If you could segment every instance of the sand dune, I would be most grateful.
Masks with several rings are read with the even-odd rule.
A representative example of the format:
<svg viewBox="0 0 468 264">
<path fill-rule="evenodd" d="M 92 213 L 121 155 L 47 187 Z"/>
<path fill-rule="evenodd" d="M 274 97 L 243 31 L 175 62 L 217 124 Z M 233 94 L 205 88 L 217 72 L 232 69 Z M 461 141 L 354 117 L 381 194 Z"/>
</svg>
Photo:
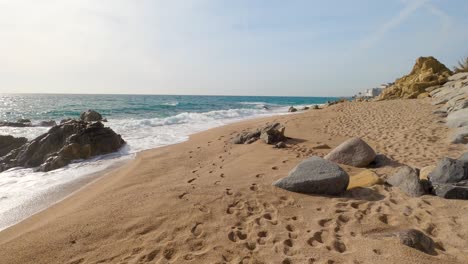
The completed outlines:
<svg viewBox="0 0 468 264">
<path fill-rule="evenodd" d="M 333 148 L 349 137 L 360 136 L 381 154 L 379 163 L 370 169 L 383 179 L 403 163 L 419 168 L 432 164 L 443 156 L 457 157 L 466 150 L 460 145 L 449 145 L 446 140 L 449 129 L 442 125 L 431 112 L 434 108 L 426 100 L 395 100 L 369 103 L 343 103 L 321 110 L 311 110 L 299 114 L 246 121 L 196 134 L 187 142 L 141 153 L 134 161 L 104 177 L 62 202 L 0 233 L 0 263 L 282 263 L 468 263 L 468 205 L 466 201 L 446 200 L 431 196 L 409 197 L 395 189 L 384 185 L 352 189 L 339 197 L 325 197 L 293 193 L 273 187 L 271 183 L 287 174 L 298 162 L 312 155 L 324 156 L 330 149 L 315 149 L 317 145 L 325 143 Z M 248 145 L 234 145 L 230 143 L 231 137 L 242 131 L 263 125 L 267 122 L 280 122 L 286 125 L 289 148 L 275 149 L 261 142 Z M 436 242 L 436 254 L 430 255 L 402 245 L 395 239 L 381 234 L 411 227 L 423 231 Z M 353 176 L 364 169 L 342 167 Z"/>
</svg>

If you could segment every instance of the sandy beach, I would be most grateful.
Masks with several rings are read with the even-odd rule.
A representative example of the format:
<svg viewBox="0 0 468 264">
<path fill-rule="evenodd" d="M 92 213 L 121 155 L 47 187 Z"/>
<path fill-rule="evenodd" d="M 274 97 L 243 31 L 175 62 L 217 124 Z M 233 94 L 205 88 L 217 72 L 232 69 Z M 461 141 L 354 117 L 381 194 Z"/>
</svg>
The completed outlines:
<svg viewBox="0 0 468 264">
<path fill-rule="evenodd" d="M 427 99 L 373 102 L 352 102 L 335 105 L 319 110 L 309 110 L 298 114 L 250 120 L 213 129 L 194 135 L 186 142 L 140 153 L 136 159 L 103 177 L 61 202 L 0 233 L 0 263 L 279 263 L 466 263 L 468 259 L 468 205 L 463 200 L 448 200 L 433 196 L 409 197 L 397 189 L 381 184 L 365 187 L 367 177 L 353 177 L 364 171 L 372 171 L 383 180 L 403 164 L 419 168 L 430 165 L 444 156 L 458 158 L 465 150 L 463 145 L 448 144 L 447 139 L 450 129 L 438 122 L 439 118 L 430 113 L 435 109 Z M 356 187 L 337 197 L 316 196 L 289 192 L 272 186 L 273 182 L 287 175 L 292 168 L 307 157 L 326 155 L 331 149 L 315 148 L 322 143 L 334 148 L 349 138 L 358 136 L 365 140 L 384 158 L 368 170 L 342 166 L 351 176 L 351 185 Z M 237 133 L 274 122 L 285 124 L 288 148 L 276 149 L 259 141 L 249 145 L 234 145 L 230 141 Z M 436 245 L 436 252 L 431 255 L 403 245 L 393 238 L 385 237 L 380 234 L 409 228 L 419 229 L 433 239 Z"/>
</svg>

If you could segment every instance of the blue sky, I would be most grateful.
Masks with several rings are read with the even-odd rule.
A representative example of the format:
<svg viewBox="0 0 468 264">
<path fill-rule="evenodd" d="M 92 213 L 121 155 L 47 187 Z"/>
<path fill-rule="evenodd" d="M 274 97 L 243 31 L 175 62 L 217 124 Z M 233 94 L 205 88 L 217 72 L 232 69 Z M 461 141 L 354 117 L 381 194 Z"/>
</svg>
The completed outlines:
<svg viewBox="0 0 468 264">
<path fill-rule="evenodd" d="M 462 0 L 340 0 L 323 1 L 183 0 L 159 1 L 133 0 L 42 0 L 0 0 L 0 92 L 67 93 L 193 94 L 333 96 L 351 95 L 384 82 L 389 82 L 410 71 L 416 57 L 433 55 L 451 68 L 461 57 L 468 56 L 468 1 Z"/>
</svg>

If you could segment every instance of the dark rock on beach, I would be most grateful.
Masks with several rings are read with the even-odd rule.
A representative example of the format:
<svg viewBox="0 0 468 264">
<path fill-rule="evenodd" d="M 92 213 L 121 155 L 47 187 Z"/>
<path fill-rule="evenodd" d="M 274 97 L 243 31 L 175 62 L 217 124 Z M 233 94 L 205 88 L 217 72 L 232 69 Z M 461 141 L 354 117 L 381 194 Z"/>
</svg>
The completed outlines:
<svg viewBox="0 0 468 264">
<path fill-rule="evenodd" d="M 101 122 L 91 123 L 73 120 L 60 125 L 52 127 L 48 132 L 27 143 L 16 149 L 0 159 L 0 172 L 15 167 L 25 167 L 32 168 L 39 167 L 38 170 L 43 171 L 50 171 L 67 165 L 74 160 L 81 159 L 86 159 L 93 156 L 111 153 L 120 149 L 126 143 L 123 139 L 111 129 L 104 126 Z"/>
<path fill-rule="evenodd" d="M 406 230 L 400 231 L 395 233 L 396 236 L 402 244 L 412 248 L 414 248 L 427 254 L 434 255 L 436 254 L 435 249 L 435 244 L 433 240 L 422 232 L 418 230 L 414 229 L 408 229 L 410 230 Z"/>
<path fill-rule="evenodd" d="M 466 181 L 461 181 L 457 183 L 449 184 L 433 184 L 433 193 L 438 196 L 447 199 L 457 199 L 468 200 L 468 180 L 464 180 Z"/>
<path fill-rule="evenodd" d="M 376 154 L 375 152 L 366 142 L 359 138 L 353 138 L 344 142 L 337 147 L 324 157 L 326 159 L 338 163 L 352 166 L 357 167 L 365 167 L 375 160 Z"/>
<path fill-rule="evenodd" d="M 23 137 L 17 138 L 14 137 L 9 135 L 0 135 L 0 157 L 4 156 L 10 152 L 11 151 L 22 146 L 23 145 L 27 142 L 27 139 Z"/>
<path fill-rule="evenodd" d="M 295 107 L 291 106 L 288 110 L 288 112 L 297 112 L 298 111 Z"/>
<path fill-rule="evenodd" d="M 419 178 L 419 172 L 411 167 L 405 166 L 402 167 L 395 173 L 387 179 L 387 183 L 398 188 L 405 193 L 411 196 L 415 197 L 423 195 L 426 193 L 424 186 L 421 182 Z"/>
<path fill-rule="evenodd" d="M 347 189 L 349 182 L 349 175 L 336 164 L 315 156 L 305 160 L 300 163 L 292 170 L 290 172 L 288 176 L 277 181 L 272 185 L 290 191 L 294 192 L 329 195 L 337 195 L 343 193 Z"/>
</svg>

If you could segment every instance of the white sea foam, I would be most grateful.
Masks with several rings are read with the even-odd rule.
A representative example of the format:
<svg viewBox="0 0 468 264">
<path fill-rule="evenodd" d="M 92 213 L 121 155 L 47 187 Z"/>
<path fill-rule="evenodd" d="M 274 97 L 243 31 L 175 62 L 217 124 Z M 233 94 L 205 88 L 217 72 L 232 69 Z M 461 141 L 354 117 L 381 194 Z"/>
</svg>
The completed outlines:
<svg viewBox="0 0 468 264">
<path fill-rule="evenodd" d="M 57 200 L 36 206 L 28 212 L 24 212 L 24 205 L 38 200 L 52 192 L 76 181 L 85 176 L 105 169 L 120 161 L 132 158 L 135 152 L 181 142 L 187 140 L 190 135 L 211 128 L 250 118 L 285 113 L 287 108 L 277 108 L 273 110 L 255 109 L 239 109 L 221 110 L 202 113 L 181 113 L 177 115 L 165 118 L 139 119 L 110 119 L 106 126 L 110 127 L 124 138 L 128 144 L 120 152 L 94 158 L 89 160 L 73 163 L 64 168 L 45 173 L 41 172 L 33 172 L 33 169 L 13 169 L 0 173 L 0 230 L 19 221 L 51 204 L 65 196 L 57 196 Z M 17 128 L 0 127 L 0 134 L 9 134 L 15 136 L 22 136 L 32 139 L 46 132 L 48 128 L 39 127 Z M 17 217 L 18 212 L 23 212 Z M 10 215 L 16 216 L 11 219 Z"/>
</svg>

